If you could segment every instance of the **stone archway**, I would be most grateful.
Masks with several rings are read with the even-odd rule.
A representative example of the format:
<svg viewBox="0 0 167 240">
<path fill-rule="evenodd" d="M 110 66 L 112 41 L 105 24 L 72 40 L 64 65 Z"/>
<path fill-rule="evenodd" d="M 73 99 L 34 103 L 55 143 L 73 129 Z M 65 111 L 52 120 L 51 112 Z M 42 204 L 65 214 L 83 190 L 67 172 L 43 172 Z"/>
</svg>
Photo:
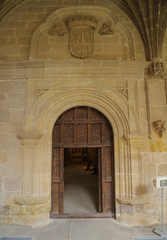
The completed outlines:
<svg viewBox="0 0 167 240">
<path fill-rule="evenodd" d="M 51 173 L 52 151 L 52 133 L 55 122 L 65 111 L 78 106 L 87 106 L 95 109 L 102 113 L 107 118 L 113 129 L 115 166 L 114 165 L 115 179 L 115 206 L 115 215 L 117 219 L 122 214 L 121 211 L 120 204 L 126 205 L 133 204 L 133 192 L 135 189 L 136 185 L 133 185 L 132 164 L 132 148 L 133 144 L 141 149 L 146 140 L 143 134 L 136 139 L 136 135 L 130 135 L 130 128 L 128 120 L 128 110 L 128 104 L 117 90 L 113 90 L 111 96 L 102 90 L 95 90 L 81 89 L 78 91 L 77 89 L 60 91 L 50 90 L 45 91 L 43 95 L 38 100 L 38 111 L 34 111 L 35 107 L 31 109 L 25 123 L 25 134 L 21 136 L 23 142 L 24 148 L 23 175 L 23 196 L 16 199 L 16 203 L 22 205 L 26 208 L 31 211 L 27 202 L 27 196 L 30 197 L 32 206 L 40 209 L 40 213 L 44 213 L 48 215 L 51 209 Z M 140 133 L 139 125 L 135 115 L 132 109 L 132 120 L 134 124 L 135 132 Z M 36 130 L 30 130 L 32 125 L 34 127 L 34 118 L 35 119 Z M 143 201 L 139 199 L 137 203 Z M 136 149 L 134 153 L 136 155 Z"/>
<path fill-rule="evenodd" d="M 56 122 L 53 129 L 52 150 L 52 185 L 51 189 L 52 193 L 52 198 L 51 217 L 56 217 L 59 215 L 66 216 L 64 213 L 64 148 L 72 147 L 75 148 L 79 147 L 80 148 L 98 148 L 98 155 L 99 189 L 99 210 L 102 214 L 97 216 L 103 217 L 107 214 L 112 217 L 115 215 L 115 188 L 114 165 L 114 153 L 113 132 L 110 124 L 104 115 L 98 111 L 90 107 L 80 106 L 71 109 L 62 114 Z M 79 217 L 84 217 L 85 214 L 80 214 Z M 96 213 L 90 217 L 97 217 Z M 77 212 L 74 217 L 78 216 Z M 70 217 L 74 216 L 70 214 Z M 89 215 L 89 214 L 86 214 L 86 217 Z"/>
</svg>

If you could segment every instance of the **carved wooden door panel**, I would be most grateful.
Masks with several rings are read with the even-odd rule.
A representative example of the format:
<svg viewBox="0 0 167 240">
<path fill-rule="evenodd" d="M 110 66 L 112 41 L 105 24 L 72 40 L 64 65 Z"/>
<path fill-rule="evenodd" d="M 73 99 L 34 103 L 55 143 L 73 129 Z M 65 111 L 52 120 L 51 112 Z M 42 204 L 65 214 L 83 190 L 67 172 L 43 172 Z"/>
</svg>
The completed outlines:
<svg viewBox="0 0 167 240">
<path fill-rule="evenodd" d="M 102 147 L 101 151 L 102 163 L 102 173 L 101 171 L 102 177 L 102 211 L 105 213 L 109 212 L 113 212 L 114 214 L 114 183 L 113 179 L 114 181 L 113 160 L 113 155 L 111 149 L 111 147 Z"/>
<path fill-rule="evenodd" d="M 52 190 L 51 188 L 52 196 L 52 208 L 51 212 L 54 214 L 63 214 L 64 212 L 64 150 L 63 148 L 55 147 L 54 149 L 53 147 L 52 169 Z"/>
</svg>

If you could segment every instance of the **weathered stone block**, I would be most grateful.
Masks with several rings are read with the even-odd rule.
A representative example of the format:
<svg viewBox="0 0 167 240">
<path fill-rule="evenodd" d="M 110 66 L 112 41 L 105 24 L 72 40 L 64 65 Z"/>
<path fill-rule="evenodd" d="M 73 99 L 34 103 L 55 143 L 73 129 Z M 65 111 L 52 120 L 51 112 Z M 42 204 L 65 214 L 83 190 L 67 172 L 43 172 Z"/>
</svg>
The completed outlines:
<svg viewBox="0 0 167 240">
<path fill-rule="evenodd" d="M 23 45 L 29 45 L 30 41 L 30 37 L 19 37 L 18 42 L 18 44 Z"/>
<path fill-rule="evenodd" d="M 4 46 L 8 44 L 8 39 L 4 37 L 5 38 L 0 37 L 0 45 L 3 45 Z"/>
<path fill-rule="evenodd" d="M 158 167 L 158 176 L 166 176 L 167 174 L 167 163 L 165 164 L 160 164 Z"/>
<path fill-rule="evenodd" d="M 144 168 L 143 171 L 144 169 L 144 174 L 145 178 L 150 179 L 156 176 L 156 165 L 154 164 L 144 164 Z"/>
<path fill-rule="evenodd" d="M 21 19 L 23 21 L 32 21 L 36 20 L 36 14 L 34 13 L 26 13 L 28 14 L 24 13 L 26 14 L 22 14 Z"/>
<path fill-rule="evenodd" d="M 0 151 L 0 164 L 3 164 L 7 162 L 7 153 L 5 152 Z"/>
<path fill-rule="evenodd" d="M 6 192 L 7 191 L 14 191 L 16 192 L 21 190 L 21 179 L 18 177 L 15 178 L 11 177 L 4 177 L 3 182 L 3 186 Z"/>
<path fill-rule="evenodd" d="M 16 31 L 15 35 L 18 37 L 24 37 L 22 36 L 26 37 L 30 37 L 32 35 L 33 29 L 16 29 Z"/>
<path fill-rule="evenodd" d="M 10 206 L 8 205 L 0 205 L 0 217 L 7 216 L 11 215 L 10 214 Z"/>
<path fill-rule="evenodd" d="M 17 39 L 15 38 L 9 38 L 9 45 L 16 45 L 17 43 Z"/>
<path fill-rule="evenodd" d="M 18 110 L 20 109 L 16 110 L 18 109 L 14 109 L 10 111 L 9 122 L 10 123 L 14 125 L 18 125 L 21 129 L 22 124 L 23 126 L 24 116 L 24 110 Z"/>
<path fill-rule="evenodd" d="M 14 37 L 14 30 L 12 29 L 0 29 L 0 36 L 3 37 Z"/>
<path fill-rule="evenodd" d="M 9 111 L 7 110 L 0 110 L 0 122 L 8 122 L 9 116 Z"/>
</svg>

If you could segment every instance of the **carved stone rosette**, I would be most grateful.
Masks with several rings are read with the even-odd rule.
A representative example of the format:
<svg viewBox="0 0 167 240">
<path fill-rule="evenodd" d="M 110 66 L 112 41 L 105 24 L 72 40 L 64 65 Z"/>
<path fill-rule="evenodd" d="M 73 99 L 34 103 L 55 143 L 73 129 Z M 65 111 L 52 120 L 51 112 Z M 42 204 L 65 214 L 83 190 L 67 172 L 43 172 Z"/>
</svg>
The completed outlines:
<svg viewBox="0 0 167 240">
<path fill-rule="evenodd" d="M 165 133 L 167 132 L 167 121 L 158 120 L 158 121 L 153 122 L 153 125 L 155 129 L 156 130 L 160 137 L 162 137 L 164 134 Z"/>
</svg>

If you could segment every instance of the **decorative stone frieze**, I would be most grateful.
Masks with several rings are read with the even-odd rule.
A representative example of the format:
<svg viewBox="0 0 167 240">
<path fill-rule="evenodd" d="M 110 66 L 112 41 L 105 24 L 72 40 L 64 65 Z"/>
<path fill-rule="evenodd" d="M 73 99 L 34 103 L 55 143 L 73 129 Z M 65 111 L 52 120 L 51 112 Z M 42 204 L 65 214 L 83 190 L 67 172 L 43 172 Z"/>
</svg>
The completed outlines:
<svg viewBox="0 0 167 240">
<path fill-rule="evenodd" d="M 164 134 L 165 132 L 166 134 L 167 130 L 167 121 L 159 120 L 154 122 L 153 121 L 153 125 L 155 129 L 161 138 Z"/>
<path fill-rule="evenodd" d="M 99 30 L 99 34 L 102 35 L 113 35 L 114 34 L 114 30 L 112 28 L 111 24 L 105 23 L 104 22 Z"/>
</svg>

